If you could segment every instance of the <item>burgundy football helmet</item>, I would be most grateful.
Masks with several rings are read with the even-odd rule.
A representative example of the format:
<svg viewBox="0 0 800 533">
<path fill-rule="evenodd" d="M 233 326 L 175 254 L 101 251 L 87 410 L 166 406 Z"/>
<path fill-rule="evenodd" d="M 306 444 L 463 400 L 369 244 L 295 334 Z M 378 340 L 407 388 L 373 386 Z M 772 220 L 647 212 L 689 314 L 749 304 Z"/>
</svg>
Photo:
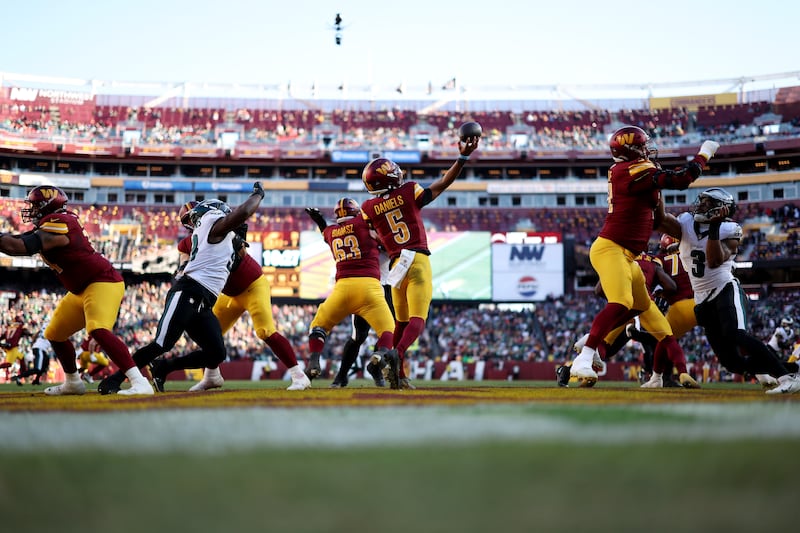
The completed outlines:
<svg viewBox="0 0 800 533">
<path fill-rule="evenodd" d="M 45 216 L 60 210 L 64 210 L 68 200 L 66 193 L 61 189 L 57 187 L 49 185 L 42 185 L 36 187 L 30 191 L 25 201 L 29 206 L 22 209 L 20 213 L 23 222 L 38 224 L 39 220 Z"/>
<path fill-rule="evenodd" d="M 334 209 L 334 215 L 337 222 L 342 222 L 345 218 L 359 216 L 361 212 L 359 204 L 353 198 L 344 197 L 338 201 Z"/>
<path fill-rule="evenodd" d="M 362 171 L 362 180 L 368 192 L 374 195 L 378 195 L 383 194 L 390 190 L 400 187 L 403 182 L 403 172 L 399 166 L 391 160 L 386 158 L 377 158 L 368 163 Z"/>
<path fill-rule="evenodd" d="M 199 202 L 193 200 L 188 202 L 187 202 L 181 206 L 178 216 L 181 223 L 187 230 L 193 231 L 194 227 L 191 223 L 189 213 Z"/>
<path fill-rule="evenodd" d="M 680 241 L 676 239 L 670 235 L 666 234 L 662 234 L 660 241 L 660 247 L 663 251 L 668 252 L 672 252 L 678 246 Z"/>
<path fill-rule="evenodd" d="M 632 161 L 638 159 L 648 159 L 657 152 L 652 145 L 648 134 L 641 128 L 634 126 L 626 126 L 619 129 L 612 134 L 609 143 L 611 153 L 615 161 Z"/>
</svg>

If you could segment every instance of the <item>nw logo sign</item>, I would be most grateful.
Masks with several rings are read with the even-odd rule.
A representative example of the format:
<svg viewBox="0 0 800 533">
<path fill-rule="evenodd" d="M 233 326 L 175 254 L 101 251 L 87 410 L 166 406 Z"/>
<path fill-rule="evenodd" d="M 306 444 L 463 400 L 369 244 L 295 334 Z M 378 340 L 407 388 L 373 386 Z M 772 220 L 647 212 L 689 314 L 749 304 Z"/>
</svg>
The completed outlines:
<svg viewBox="0 0 800 533">
<path fill-rule="evenodd" d="M 524 245 L 522 246 L 512 246 L 510 251 L 509 260 L 510 262 L 515 261 L 541 261 L 544 255 L 545 245 L 538 246 Z"/>
</svg>

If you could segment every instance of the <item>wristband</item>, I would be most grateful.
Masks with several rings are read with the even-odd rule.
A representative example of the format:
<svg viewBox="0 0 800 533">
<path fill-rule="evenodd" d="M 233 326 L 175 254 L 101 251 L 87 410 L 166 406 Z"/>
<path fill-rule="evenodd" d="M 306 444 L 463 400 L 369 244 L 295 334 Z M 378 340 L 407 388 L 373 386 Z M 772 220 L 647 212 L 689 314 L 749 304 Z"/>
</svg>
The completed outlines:
<svg viewBox="0 0 800 533">
<path fill-rule="evenodd" d="M 721 222 L 717 222 L 709 225 L 708 238 L 711 240 L 720 240 L 720 232 Z"/>
<path fill-rule="evenodd" d="M 459 161 L 463 161 L 465 162 L 469 160 L 469 156 L 464 155 L 460 155 L 458 158 Z"/>
</svg>

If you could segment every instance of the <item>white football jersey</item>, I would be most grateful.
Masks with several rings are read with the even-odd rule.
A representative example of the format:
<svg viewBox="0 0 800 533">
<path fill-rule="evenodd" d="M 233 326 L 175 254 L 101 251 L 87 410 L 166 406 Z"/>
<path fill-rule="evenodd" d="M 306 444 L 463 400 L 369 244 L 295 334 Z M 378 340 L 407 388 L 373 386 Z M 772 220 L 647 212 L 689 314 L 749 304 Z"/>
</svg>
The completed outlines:
<svg viewBox="0 0 800 533">
<path fill-rule="evenodd" d="M 51 350 L 51 342 L 44 337 L 44 332 L 49 324 L 49 320 L 43 324 L 34 342 L 31 347 L 42 350 Z"/>
<path fill-rule="evenodd" d="M 189 259 L 184 270 L 184 275 L 189 276 L 218 297 L 226 282 L 234 260 L 235 254 L 233 245 L 234 233 L 230 231 L 221 242 L 214 244 L 208 243 L 208 236 L 214 223 L 227 215 L 220 210 L 212 209 L 203 215 L 198 222 L 192 234 L 192 247 Z"/>
<path fill-rule="evenodd" d="M 733 272 L 735 254 L 731 255 L 723 264 L 716 268 L 708 267 L 705 249 L 709 224 L 695 223 L 692 213 L 684 212 L 677 217 L 682 231 L 679 248 L 679 254 L 684 268 L 688 272 L 694 293 L 695 303 L 700 303 L 706 300 L 712 292 L 717 291 L 734 279 Z M 720 241 L 731 238 L 742 239 L 742 228 L 738 223 L 731 221 L 726 221 L 721 224 L 720 231 Z"/>
<path fill-rule="evenodd" d="M 767 344 L 771 347 L 777 352 L 781 352 L 788 347 L 789 342 L 791 333 L 781 326 L 777 326 L 772 336 Z"/>
</svg>

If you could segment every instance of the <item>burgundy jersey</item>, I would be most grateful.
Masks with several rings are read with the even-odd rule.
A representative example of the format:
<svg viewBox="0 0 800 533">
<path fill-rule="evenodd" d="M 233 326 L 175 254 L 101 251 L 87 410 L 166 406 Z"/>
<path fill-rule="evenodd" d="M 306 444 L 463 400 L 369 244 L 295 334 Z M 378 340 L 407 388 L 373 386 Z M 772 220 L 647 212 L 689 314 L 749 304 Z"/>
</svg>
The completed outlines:
<svg viewBox="0 0 800 533">
<path fill-rule="evenodd" d="M 663 296 L 670 305 L 676 302 L 687 299 L 693 299 L 693 290 L 691 284 L 690 278 L 681 261 L 678 252 L 666 254 L 659 254 L 657 257 L 666 273 L 675 281 L 677 287 L 674 292 L 664 292 Z"/>
<path fill-rule="evenodd" d="M 328 226 L 323 231 L 323 238 L 330 248 L 336 263 L 336 280 L 355 277 L 371 277 L 380 280 L 379 251 L 377 242 L 370 234 L 369 227 L 364 219 L 356 216 L 340 223 Z"/>
<path fill-rule="evenodd" d="M 424 195 L 425 188 L 410 180 L 399 187 L 383 195 L 368 199 L 362 205 L 363 214 L 377 233 L 378 237 L 390 258 L 396 259 L 404 248 L 431 255 L 428 249 L 427 238 L 420 211 L 428 203 L 423 200 L 431 195 Z"/>
<path fill-rule="evenodd" d="M 82 351 L 87 352 L 102 352 L 102 348 L 92 336 L 87 336 L 82 342 L 80 347 Z"/>
<path fill-rule="evenodd" d="M 178 245 L 178 252 L 189 255 L 191 253 L 192 243 L 192 239 L 190 234 L 181 240 Z"/>
<path fill-rule="evenodd" d="M 18 322 L 14 322 L 9 324 L 2 336 L 4 343 L 7 348 L 14 348 L 18 346 L 22 336 L 29 336 L 30 334 L 23 324 Z"/>
<path fill-rule="evenodd" d="M 246 253 L 235 269 L 230 273 L 225 285 L 221 291 L 228 296 L 237 296 L 243 292 L 255 281 L 263 274 L 262 268 L 254 258 Z"/>
<path fill-rule="evenodd" d="M 44 232 L 60 235 L 66 235 L 70 240 L 69 245 L 39 252 L 42 259 L 54 272 L 64 287 L 74 294 L 81 294 L 90 283 L 101 282 L 122 282 L 123 278 L 110 262 L 93 248 L 85 231 L 75 213 L 69 212 L 47 214 L 41 219 L 37 229 Z"/>
<path fill-rule="evenodd" d="M 636 259 L 645 277 L 645 284 L 651 297 L 653 296 L 653 289 L 658 281 L 656 272 L 657 264 L 648 256 L 643 256 Z"/>
<path fill-rule="evenodd" d="M 608 211 L 602 229 L 598 235 L 614 242 L 636 254 L 645 251 L 654 228 L 654 213 L 659 201 L 660 191 L 652 176 L 658 169 L 650 160 L 641 160 L 617 163 L 611 166 L 608 173 Z"/>
<path fill-rule="evenodd" d="M 221 292 L 228 296 L 237 296 L 243 292 L 256 280 L 261 276 L 263 272 L 261 267 L 255 259 L 247 253 L 244 257 L 230 274 Z M 180 241 L 178 245 L 178 249 L 180 253 L 190 254 L 192 245 L 191 240 L 191 234 Z"/>
</svg>

